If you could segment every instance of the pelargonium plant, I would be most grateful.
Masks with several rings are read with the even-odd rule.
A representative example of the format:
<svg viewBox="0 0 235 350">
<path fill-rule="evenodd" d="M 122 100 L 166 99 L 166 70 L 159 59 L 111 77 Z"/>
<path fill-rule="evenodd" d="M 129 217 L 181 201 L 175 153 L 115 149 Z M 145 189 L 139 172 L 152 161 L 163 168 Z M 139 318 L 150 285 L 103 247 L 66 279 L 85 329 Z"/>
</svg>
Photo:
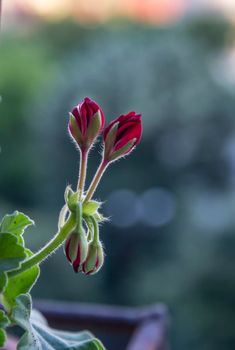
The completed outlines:
<svg viewBox="0 0 235 350">
<path fill-rule="evenodd" d="M 71 136 L 80 153 L 80 167 L 77 187 L 75 191 L 69 186 L 65 189 L 65 203 L 59 215 L 57 233 L 36 253 L 31 252 L 25 245 L 23 236 L 25 229 L 34 223 L 29 217 L 22 213 L 17 211 L 10 215 L 5 215 L 0 224 L 0 300 L 2 307 L 0 311 L 0 347 L 4 346 L 6 339 L 6 328 L 13 326 L 19 326 L 22 330 L 23 335 L 19 340 L 17 350 L 63 350 L 67 349 L 82 350 L 100 350 L 105 349 L 100 341 L 88 332 L 81 332 L 75 333 L 60 331 L 50 328 L 43 317 L 36 311 L 32 309 L 32 303 L 30 292 L 33 286 L 37 281 L 40 274 L 40 264 L 44 261 L 54 252 L 63 245 L 66 258 L 76 273 L 80 272 L 89 275 L 97 273 L 102 267 L 104 260 L 104 252 L 99 233 L 99 226 L 105 220 L 100 211 L 101 203 L 93 199 L 94 194 L 102 176 L 109 165 L 115 161 L 131 153 L 140 140 L 142 133 L 141 115 L 134 112 L 119 116 L 104 128 L 105 120 L 103 111 L 96 102 L 86 97 L 82 102 L 73 108 L 70 114 L 68 129 Z M 96 173 L 87 190 L 85 190 L 88 156 L 95 142 L 103 131 L 103 141 L 102 158 Z"/>
</svg>

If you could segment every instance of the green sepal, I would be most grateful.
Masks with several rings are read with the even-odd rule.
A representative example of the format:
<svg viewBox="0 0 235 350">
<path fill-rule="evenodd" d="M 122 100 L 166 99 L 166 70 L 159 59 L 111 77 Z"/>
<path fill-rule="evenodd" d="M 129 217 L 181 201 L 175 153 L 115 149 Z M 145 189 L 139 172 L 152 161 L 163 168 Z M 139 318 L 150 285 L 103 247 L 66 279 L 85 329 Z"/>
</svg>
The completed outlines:
<svg viewBox="0 0 235 350">
<path fill-rule="evenodd" d="M 114 145 L 115 140 L 118 127 L 119 123 L 120 122 L 117 122 L 113 124 L 106 136 L 105 142 L 104 155 L 104 159 L 109 159 L 111 153 Z"/>
<path fill-rule="evenodd" d="M 32 310 L 32 302 L 29 294 L 22 294 L 17 298 L 15 307 L 12 313 L 12 317 L 16 324 L 22 328 L 25 332 L 18 343 L 17 350 L 69 350 L 105 350 L 100 341 L 98 341 L 90 332 L 66 332 L 53 329 L 48 326 L 46 321 L 41 314 Z"/>
<path fill-rule="evenodd" d="M 83 213 L 84 215 L 91 216 L 95 214 L 100 207 L 102 203 L 94 200 L 90 200 L 90 201 L 83 203 L 83 209 L 82 207 Z"/>
<path fill-rule="evenodd" d="M 98 110 L 92 118 L 86 133 L 86 142 L 88 146 L 90 146 L 98 135 L 101 127 L 101 114 L 99 110 Z"/>
<path fill-rule="evenodd" d="M 110 219 L 104 216 L 100 213 L 97 211 L 93 216 L 96 221 L 101 223 L 104 222 L 108 222 L 109 220 Z"/>
<path fill-rule="evenodd" d="M 126 152 L 127 152 L 132 148 L 136 141 L 135 137 L 134 139 L 131 140 L 125 145 L 118 150 L 112 153 L 112 154 L 109 159 L 111 161 L 113 161 L 123 156 L 125 156 Z"/>
<path fill-rule="evenodd" d="M 70 120 L 69 118 L 69 123 L 72 128 L 73 132 L 73 136 L 74 138 L 77 142 L 79 146 L 81 146 L 83 142 L 83 137 L 81 132 L 77 124 L 76 119 L 71 112 L 70 114 L 69 112 Z"/>
<path fill-rule="evenodd" d="M 65 190 L 64 197 L 66 203 L 68 202 L 71 196 L 75 193 L 72 189 L 70 185 L 68 185 Z"/>
<path fill-rule="evenodd" d="M 1 297 L 3 305 L 7 310 L 11 310 L 15 305 L 16 301 L 16 298 L 21 294 L 27 293 L 31 290 L 33 286 L 36 282 L 40 274 L 40 269 L 38 265 L 33 266 L 27 270 L 15 276 L 9 277 L 8 275 L 8 282 L 6 287 Z M 28 249 L 25 250 L 28 258 L 34 254 Z"/>
<path fill-rule="evenodd" d="M 72 190 L 70 186 L 67 186 L 65 192 L 65 201 L 68 207 L 71 212 L 76 212 L 77 208 L 77 206 L 79 198 L 79 191 L 75 192 Z"/>
<path fill-rule="evenodd" d="M 67 202 L 62 208 L 59 214 L 58 225 L 58 229 L 59 229 L 64 225 L 66 220 L 65 221 L 68 211 Z"/>
</svg>

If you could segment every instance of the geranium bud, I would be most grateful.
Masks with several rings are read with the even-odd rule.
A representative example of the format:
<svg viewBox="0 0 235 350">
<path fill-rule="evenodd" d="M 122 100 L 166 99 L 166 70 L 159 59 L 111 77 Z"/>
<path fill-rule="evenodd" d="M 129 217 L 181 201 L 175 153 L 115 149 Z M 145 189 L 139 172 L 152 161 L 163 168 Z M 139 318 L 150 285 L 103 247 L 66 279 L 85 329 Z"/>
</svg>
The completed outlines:
<svg viewBox="0 0 235 350">
<path fill-rule="evenodd" d="M 73 108 L 72 112 L 70 113 L 69 128 L 70 135 L 72 136 L 81 150 L 88 150 L 102 130 L 104 126 L 104 116 L 103 112 L 97 103 L 86 96 L 83 101 L 79 104 Z"/>
<path fill-rule="evenodd" d="M 81 233 L 83 234 L 76 233 L 78 232 L 74 232 L 70 234 L 65 243 L 65 253 L 67 258 L 72 265 L 75 272 L 77 272 L 81 271 L 81 267 L 83 262 L 86 260 L 88 252 L 88 244 L 86 236 L 84 232 Z"/>
<path fill-rule="evenodd" d="M 94 274 L 98 272 L 102 266 L 104 261 L 104 254 L 102 244 L 99 242 L 92 241 L 89 245 L 88 250 L 87 258 L 86 259 L 82 266 L 82 268 L 83 272 L 87 275 Z"/>
<path fill-rule="evenodd" d="M 130 153 L 134 148 L 140 141 L 142 133 L 141 115 L 134 112 L 129 112 L 128 114 L 120 116 L 114 120 L 105 128 L 104 133 L 104 160 L 108 162 L 115 160 Z"/>
</svg>

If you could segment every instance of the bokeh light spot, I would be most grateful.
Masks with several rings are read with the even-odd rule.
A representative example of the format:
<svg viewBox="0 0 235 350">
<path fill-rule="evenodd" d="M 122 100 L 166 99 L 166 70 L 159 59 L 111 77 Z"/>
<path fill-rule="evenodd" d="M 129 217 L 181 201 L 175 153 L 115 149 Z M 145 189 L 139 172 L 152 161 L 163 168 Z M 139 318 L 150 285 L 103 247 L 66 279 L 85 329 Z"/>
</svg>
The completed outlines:
<svg viewBox="0 0 235 350">
<path fill-rule="evenodd" d="M 137 222 L 139 217 L 138 208 L 138 199 L 137 195 L 133 192 L 128 190 L 123 189 L 119 190 L 113 192 L 109 197 L 107 201 L 104 205 L 105 216 L 110 216 L 112 220 L 112 224 L 116 226 L 125 228 L 133 225 Z"/>
<path fill-rule="evenodd" d="M 141 209 L 142 219 L 143 223 L 156 227 L 165 225 L 169 223 L 173 218 L 175 214 L 176 209 L 176 205 L 175 200 L 172 194 L 168 190 L 161 188 L 152 188 L 143 193 L 141 200 Z"/>
</svg>

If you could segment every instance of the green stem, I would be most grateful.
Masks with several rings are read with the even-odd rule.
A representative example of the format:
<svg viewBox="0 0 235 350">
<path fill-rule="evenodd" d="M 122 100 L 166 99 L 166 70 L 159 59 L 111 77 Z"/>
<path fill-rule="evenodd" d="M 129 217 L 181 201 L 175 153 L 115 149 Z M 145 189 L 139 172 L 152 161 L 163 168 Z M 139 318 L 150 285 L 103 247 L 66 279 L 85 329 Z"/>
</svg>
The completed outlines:
<svg viewBox="0 0 235 350">
<path fill-rule="evenodd" d="M 91 216 L 91 220 L 93 224 L 94 230 L 93 242 L 96 243 L 100 242 L 99 241 L 99 227 L 97 221 L 93 218 L 95 217 Z"/>
<path fill-rule="evenodd" d="M 79 190 L 80 196 L 79 194 L 80 200 L 83 193 L 85 184 L 86 174 L 87 169 L 88 151 L 86 150 L 81 150 L 81 156 L 80 163 L 79 176 L 77 188 L 78 192 Z"/>
<path fill-rule="evenodd" d="M 101 178 L 109 163 L 107 161 L 103 160 L 98 168 L 96 173 L 90 185 L 85 197 L 84 202 L 85 202 L 89 201 L 92 197 L 99 183 Z"/>
<path fill-rule="evenodd" d="M 15 276 L 29 269 L 35 265 L 40 263 L 46 259 L 51 253 L 58 249 L 76 225 L 76 216 L 75 214 L 71 214 L 69 218 L 65 224 L 61 228 L 51 241 L 50 241 L 40 250 L 28 259 L 21 264 L 20 268 L 19 268 L 8 273 L 8 276 L 11 277 Z"/>
<path fill-rule="evenodd" d="M 78 202 L 76 210 L 76 228 L 78 232 L 81 232 L 82 230 L 82 202 Z"/>
</svg>

